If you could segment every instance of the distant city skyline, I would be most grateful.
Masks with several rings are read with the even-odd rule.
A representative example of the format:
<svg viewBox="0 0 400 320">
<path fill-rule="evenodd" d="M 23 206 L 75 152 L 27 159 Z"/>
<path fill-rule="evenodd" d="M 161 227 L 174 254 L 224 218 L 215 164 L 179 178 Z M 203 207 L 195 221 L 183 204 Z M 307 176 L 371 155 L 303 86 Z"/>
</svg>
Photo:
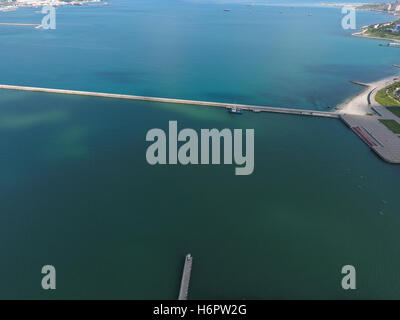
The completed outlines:
<svg viewBox="0 0 400 320">
<path fill-rule="evenodd" d="M 183 0 L 186 1 L 195 2 L 202 3 L 200 2 L 209 3 L 213 3 L 211 2 L 218 3 L 244 3 L 265 4 L 269 4 L 271 3 L 276 4 L 283 3 L 285 4 L 290 3 L 294 5 L 299 4 L 310 4 L 310 3 L 314 4 L 323 3 L 377 3 L 381 2 L 383 3 L 396 2 L 400 2 L 400 0 L 384 1 L 386 0 L 347 0 L 349 1 L 343 0 L 254 0 L 256 1 L 248 0 Z"/>
<path fill-rule="evenodd" d="M 324 0 L 253 0 L 255 1 L 249 0 L 177 0 L 179 1 L 183 1 L 199 3 L 208 3 L 231 4 L 255 4 L 266 5 L 271 4 L 275 5 L 280 4 L 286 4 L 284 5 L 290 4 L 294 6 L 299 5 L 315 5 L 325 3 L 333 3 L 331 4 L 340 3 L 387 3 L 392 2 L 390 3 L 400 2 L 400 0 L 385 1 L 383 0 Z"/>
</svg>

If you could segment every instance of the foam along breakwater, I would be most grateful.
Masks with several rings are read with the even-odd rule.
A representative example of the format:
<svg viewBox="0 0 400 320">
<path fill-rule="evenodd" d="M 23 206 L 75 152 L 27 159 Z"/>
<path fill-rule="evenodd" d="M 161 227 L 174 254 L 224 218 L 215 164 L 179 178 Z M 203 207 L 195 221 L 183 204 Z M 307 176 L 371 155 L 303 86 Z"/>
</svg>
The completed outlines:
<svg viewBox="0 0 400 320">
<path fill-rule="evenodd" d="M 33 87 L 24 86 L 4 85 L 0 85 L 0 89 L 37 92 L 72 95 L 87 96 L 104 98 L 121 99 L 146 101 L 155 102 L 178 104 L 194 105 L 199 106 L 212 107 L 227 108 L 225 109 L 238 108 L 244 110 L 259 112 L 265 112 L 300 115 L 334 118 L 339 118 L 339 114 L 337 112 L 333 112 L 310 110 L 291 108 L 285 108 L 262 106 L 238 104 L 214 102 L 179 99 L 154 97 L 120 94 L 95 92 L 71 90 Z"/>
</svg>

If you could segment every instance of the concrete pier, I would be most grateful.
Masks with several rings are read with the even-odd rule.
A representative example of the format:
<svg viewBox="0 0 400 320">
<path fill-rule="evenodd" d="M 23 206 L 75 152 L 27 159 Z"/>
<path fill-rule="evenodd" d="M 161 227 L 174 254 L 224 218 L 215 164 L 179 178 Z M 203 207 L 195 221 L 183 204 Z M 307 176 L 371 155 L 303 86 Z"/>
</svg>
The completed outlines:
<svg viewBox="0 0 400 320">
<path fill-rule="evenodd" d="M 187 300 L 188 298 L 189 284 L 191 275 L 192 263 L 193 259 L 191 255 L 192 254 L 187 254 L 185 258 L 185 262 L 182 277 L 179 295 L 177 300 Z"/>
<path fill-rule="evenodd" d="M 50 93 L 99 97 L 105 98 L 122 99 L 148 101 L 155 102 L 203 106 L 210 107 L 231 108 L 235 107 L 239 109 L 260 112 L 265 112 L 300 115 L 334 118 L 339 118 L 339 114 L 335 112 L 320 111 L 291 108 L 283 108 L 262 106 L 226 103 L 191 100 L 180 99 L 164 98 L 143 96 L 94 92 L 72 90 L 56 89 L 23 86 L 5 85 L 0 85 L 0 89 L 26 91 Z"/>
<path fill-rule="evenodd" d="M 42 25 L 38 24 L 34 24 L 18 23 L 0 23 L 0 26 L 31 26 L 37 28 L 38 28 Z"/>
<path fill-rule="evenodd" d="M 382 124 L 379 120 L 393 120 L 398 121 L 399 119 L 385 107 L 379 107 L 377 108 L 373 107 L 373 109 L 377 115 L 368 116 L 356 115 L 351 115 L 343 114 L 340 119 L 363 141 L 367 144 L 369 148 L 385 161 L 389 163 L 396 164 L 400 164 L 400 140 L 399 135 L 395 134 Z"/>
<path fill-rule="evenodd" d="M 366 83 L 363 83 L 358 81 L 350 80 L 351 83 L 365 87 L 369 87 L 370 85 Z"/>
</svg>

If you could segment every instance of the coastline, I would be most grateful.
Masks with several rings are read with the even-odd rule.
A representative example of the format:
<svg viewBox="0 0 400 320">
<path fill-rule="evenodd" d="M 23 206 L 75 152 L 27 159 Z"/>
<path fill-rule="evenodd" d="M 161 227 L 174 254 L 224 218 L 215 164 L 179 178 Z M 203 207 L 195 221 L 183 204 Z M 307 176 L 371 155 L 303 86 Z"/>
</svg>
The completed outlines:
<svg viewBox="0 0 400 320">
<path fill-rule="evenodd" d="M 357 95 L 349 98 L 342 103 L 336 107 L 336 112 L 343 114 L 363 115 L 367 115 L 373 113 L 372 107 L 380 107 L 381 105 L 375 101 L 375 96 L 378 91 L 393 83 L 398 81 L 400 78 L 400 74 L 394 74 L 394 75 L 369 83 L 367 88 L 363 90 Z"/>
<path fill-rule="evenodd" d="M 368 35 L 365 34 L 368 27 L 370 27 L 370 25 L 366 25 L 368 26 L 362 26 L 361 28 L 362 30 L 358 32 L 352 33 L 351 36 L 365 38 L 374 39 L 391 41 L 396 42 L 400 42 L 400 39 L 395 39 L 380 37 Z M 398 19 L 394 20 L 391 20 L 384 23 L 392 23 L 398 20 Z M 394 16 L 392 17 L 396 17 L 396 18 L 398 17 Z"/>
<path fill-rule="evenodd" d="M 373 39 L 384 40 L 394 42 L 400 42 L 400 40 L 398 39 L 394 39 L 379 37 L 366 35 L 362 32 L 358 32 L 360 33 L 353 33 L 352 36 L 357 37 Z"/>
<path fill-rule="evenodd" d="M 400 75 L 395 73 L 391 76 L 368 83 L 368 87 L 364 89 L 356 95 L 348 97 L 334 107 L 335 113 L 344 113 L 362 115 L 370 114 L 372 111 L 371 107 L 376 106 L 374 98 L 374 94 L 383 87 L 388 86 L 390 81 L 395 82 L 392 80 Z M 79 1 L 75 0 L 70 2 L 66 2 L 62 0 L 40 0 L 36 3 L 20 0 L 17 0 L 12 6 L 0 7 L 0 11 L 13 11 L 21 7 L 28 7 L 32 8 L 39 7 L 43 5 L 64 6 L 64 5 L 75 6 L 83 6 L 84 4 L 95 3 L 102 3 L 104 6 L 109 4 L 103 0 L 87 0 Z M 365 33 L 368 27 L 374 24 L 366 25 L 360 27 L 359 31 L 351 34 L 351 36 L 363 38 L 367 38 L 379 40 L 385 40 L 400 43 L 400 39 L 390 39 L 381 37 L 366 35 Z M 392 13 L 384 12 L 380 12 L 388 14 L 394 19 L 386 22 L 385 23 L 396 21 L 399 17 Z M 322 7 L 334 7 L 337 5 L 328 5 L 322 4 Z M 376 10 L 360 9 L 355 8 L 358 10 L 363 11 L 374 11 Z M 369 104 L 368 102 L 369 98 L 373 100 L 374 104 Z M 340 4 L 341 8 L 347 4 Z"/>
<path fill-rule="evenodd" d="M 365 34 L 368 28 L 375 24 L 370 24 L 372 25 L 366 25 L 361 27 L 361 31 L 357 32 L 351 34 L 351 36 L 366 38 L 374 39 L 391 41 L 396 42 L 400 42 L 400 39 L 393 39 L 381 37 L 374 36 L 368 35 Z M 389 23 L 393 23 L 399 20 L 399 16 L 393 13 L 380 11 L 382 13 L 388 14 L 395 18 L 394 20 L 390 20 L 382 23 L 381 24 Z M 375 10 L 357 9 L 355 10 L 364 11 L 372 11 L 376 12 Z"/>
<path fill-rule="evenodd" d="M 322 7 L 333 8 L 342 8 L 347 6 L 351 6 L 355 8 L 357 12 L 358 11 L 365 11 L 382 13 L 390 15 L 394 18 L 394 20 L 390 20 L 383 23 L 393 23 L 399 20 L 400 16 L 400 10 L 399 12 L 395 12 L 391 11 L 392 12 L 382 10 L 362 8 L 363 5 L 370 4 L 368 3 L 340 3 L 342 4 L 336 3 L 329 4 L 327 3 L 322 3 L 321 5 Z M 396 42 L 400 42 L 400 39 L 394 39 L 374 36 L 366 35 L 365 33 L 368 27 L 369 27 L 375 24 L 371 24 L 371 25 L 362 26 L 361 31 L 353 33 L 351 35 L 356 37 L 360 37 L 374 39 L 384 40 Z"/>
<path fill-rule="evenodd" d="M 5 12 L 14 11 L 20 8 L 39 8 L 45 6 L 61 7 L 62 6 L 82 6 L 89 3 L 96 3 L 103 2 L 103 0 L 89 0 L 77 1 L 77 0 L 69 2 L 64 1 L 60 0 L 40 0 L 35 3 L 21 1 L 17 1 L 13 3 L 5 3 L 0 6 L 0 12 Z M 104 1 L 103 5 L 108 5 L 108 3 Z"/>
<path fill-rule="evenodd" d="M 378 91 L 398 81 L 400 76 L 397 72 L 391 76 L 386 77 L 375 81 L 370 83 L 368 83 L 368 87 L 360 92 L 358 95 L 351 97 L 347 99 L 342 103 L 336 106 L 336 111 L 343 114 L 366 115 L 373 113 L 372 107 L 381 106 L 380 104 L 375 101 L 375 96 Z M 361 31 L 350 34 L 355 37 L 379 40 L 384 40 L 393 42 L 400 43 L 400 39 L 393 39 L 368 35 L 366 34 L 367 28 L 371 26 L 369 25 L 361 27 Z M 395 20 L 391 20 L 384 23 L 392 23 L 398 20 L 399 17 L 392 13 L 382 12 L 388 14 L 392 15 Z M 355 10 L 370 11 L 375 11 L 377 10 L 359 9 Z"/>
</svg>

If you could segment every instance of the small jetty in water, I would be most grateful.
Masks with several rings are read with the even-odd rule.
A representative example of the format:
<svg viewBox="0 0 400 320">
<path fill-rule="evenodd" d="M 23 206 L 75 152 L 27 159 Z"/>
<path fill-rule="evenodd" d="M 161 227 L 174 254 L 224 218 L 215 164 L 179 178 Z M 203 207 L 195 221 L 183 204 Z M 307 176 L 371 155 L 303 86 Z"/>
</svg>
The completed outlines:
<svg viewBox="0 0 400 320">
<path fill-rule="evenodd" d="M 360 81 L 349 80 L 351 83 L 365 87 L 368 87 L 371 86 L 367 83 L 359 82 Z"/>
<path fill-rule="evenodd" d="M 193 259 L 190 253 L 186 255 L 185 260 L 184 266 L 181 283 L 180 290 L 178 298 L 178 300 L 187 300 L 188 298 L 189 285 L 191 274 L 192 265 Z"/>
<path fill-rule="evenodd" d="M 37 29 L 41 27 L 43 26 L 40 24 L 36 24 L 20 23 L 6 23 L 2 22 L 1 24 L 0 22 L 0 26 L 14 26 L 31 27 L 35 27 L 33 28 Z"/>
</svg>

